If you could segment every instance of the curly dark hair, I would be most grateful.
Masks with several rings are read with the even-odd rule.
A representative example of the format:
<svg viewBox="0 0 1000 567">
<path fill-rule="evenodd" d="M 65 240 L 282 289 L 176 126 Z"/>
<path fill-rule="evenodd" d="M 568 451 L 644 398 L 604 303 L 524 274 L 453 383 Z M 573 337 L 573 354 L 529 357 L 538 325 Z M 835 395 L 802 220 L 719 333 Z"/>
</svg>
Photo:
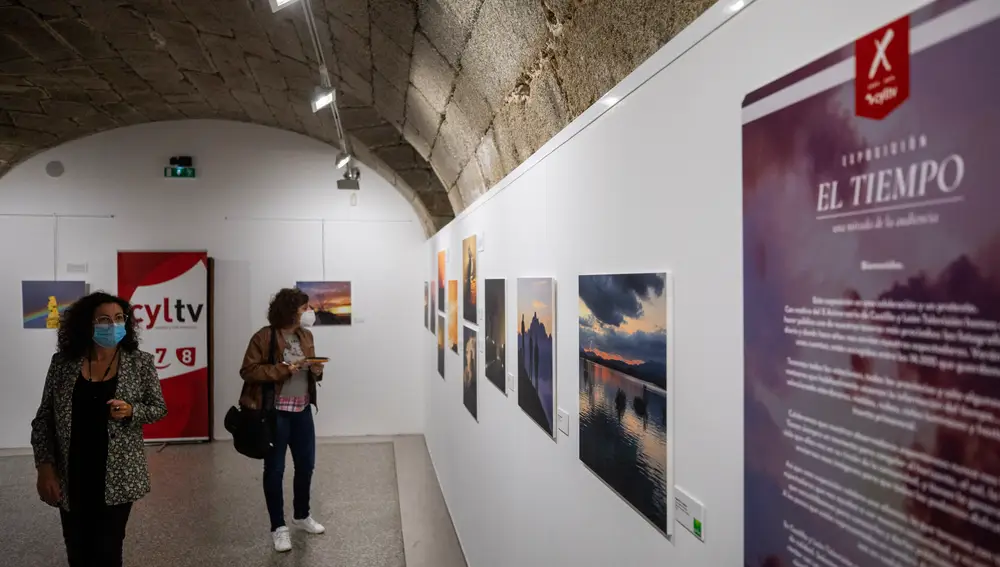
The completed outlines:
<svg viewBox="0 0 1000 567">
<path fill-rule="evenodd" d="M 102 292 L 95 292 L 76 301 L 62 314 L 58 336 L 58 353 L 67 360 L 79 359 L 89 355 L 94 347 L 93 333 L 94 329 L 94 314 L 98 307 L 111 303 L 119 305 L 126 317 L 126 335 L 119 345 L 120 349 L 125 352 L 133 352 L 139 349 L 138 337 L 130 303 L 118 297 Z"/>
<path fill-rule="evenodd" d="M 298 309 L 309 302 L 309 296 L 297 288 L 286 288 L 279 291 L 273 298 L 269 306 L 268 313 L 268 320 L 271 327 L 278 329 L 286 329 L 295 325 L 297 321 Z"/>
</svg>

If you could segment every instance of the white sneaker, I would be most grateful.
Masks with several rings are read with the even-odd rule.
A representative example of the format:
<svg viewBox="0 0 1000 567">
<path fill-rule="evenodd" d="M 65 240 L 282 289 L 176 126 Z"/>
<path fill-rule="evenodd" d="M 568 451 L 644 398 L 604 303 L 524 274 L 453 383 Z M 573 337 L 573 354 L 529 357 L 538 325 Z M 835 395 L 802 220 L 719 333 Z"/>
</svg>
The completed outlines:
<svg viewBox="0 0 1000 567">
<path fill-rule="evenodd" d="M 292 546 L 290 536 L 290 532 L 288 527 L 282 526 L 275 530 L 272 534 L 273 542 L 275 551 L 280 552 L 286 552 L 291 550 Z"/>
<path fill-rule="evenodd" d="M 292 525 L 311 534 L 321 534 L 325 532 L 325 527 L 317 522 L 310 516 L 301 520 L 292 519 Z"/>
</svg>

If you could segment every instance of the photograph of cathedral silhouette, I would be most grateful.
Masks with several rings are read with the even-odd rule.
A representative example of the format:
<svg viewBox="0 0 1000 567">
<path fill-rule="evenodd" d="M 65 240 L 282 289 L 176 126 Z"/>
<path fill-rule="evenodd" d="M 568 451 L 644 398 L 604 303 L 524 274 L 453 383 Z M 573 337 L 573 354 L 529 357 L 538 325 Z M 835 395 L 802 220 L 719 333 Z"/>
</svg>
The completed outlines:
<svg viewBox="0 0 1000 567">
<path fill-rule="evenodd" d="M 551 278 L 518 278 L 517 283 L 517 302 L 518 404 L 535 422 L 553 438 L 555 434 L 554 415 L 556 410 L 555 389 L 555 280 Z"/>
<path fill-rule="evenodd" d="M 463 240 L 462 250 L 463 306 L 463 318 L 470 323 L 477 324 L 477 260 L 476 235 L 473 235 Z"/>
<path fill-rule="evenodd" d="M 506 283 L 504 279 L 486 279 L 485 283 L 484 296 L 485 319 L 484 323 L 485 335 L 485 374 L 488 380 L 506 395 L 506 303 L 505 298 Z"/>
<path fill-rule="evenodd" d="M 448 280 L 448 302 L 447 306 L 448 322 L 448 341 L 449 347 L 454 353 L 459 353 L 458 344 L 458 280 Z"/>
</svg>

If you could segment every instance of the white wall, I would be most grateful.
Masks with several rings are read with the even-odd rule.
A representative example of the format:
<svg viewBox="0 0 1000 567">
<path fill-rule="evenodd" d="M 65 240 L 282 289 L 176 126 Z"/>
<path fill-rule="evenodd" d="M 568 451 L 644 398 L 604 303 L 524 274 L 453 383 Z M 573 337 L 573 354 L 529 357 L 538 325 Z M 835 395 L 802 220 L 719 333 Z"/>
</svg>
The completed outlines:
<svg viewBox="0 0 1000 567">
<path fill-rule="evenodd" d="M 317 351 L 333 358 L 320 392 L 317 434 L 326 436 L 420 432 L 423 424 L 422 384 L 412 372 L 422 317 L 419 309 L 423 264 L 418 258 L 425 238 L 415 212 L 397 191 L 372 171 L 364 168 L 357 206 L 350 206 L 350 192 L 336 190 L 335 149 L 297 134 L 252 125 L 217 121 L 179 121 L 123 128 L 66 144 L 29 159 L 0 179 L 0 356 L 0 448 L 26 447 L 47 364 L 55 345 L 55 331 L 21 329 L 20 281 L 26 279 L 79 278 L 66 272 L 67 263 L 88 263 L 90 288 L 116 291 L 116 250 L 207 250 L 216 260 L 215 435 L 229 437 L 221 425 L 225 410 L 237 400 L 241 383 L 238 371 L 250 334 L 265 323 L 268 300 L 274 292 L 299 280 L 320 280 L 326 278 L 353 281 L 354 327 L 316 329 Z M 193 155 L 198 176 L 195 180 L 163 179 L 162 168 L 173 155 Z M 60 159 L 67 172 L 57 179 L 45 175 L 45 164 Z M 115 218 L 44 218 L 52 213 L 107 216 Z M 310 222 L 266 219 L 323 219 Z"/>
<path fill-rule="evenodd" d="M 426 245 L 423 260 L 428 279 L 435 278 L 431 256 L 440 248 L 451 248 L 448 278 L 460 278 L 460 241 L 471 233 L 485 233 L 486 246 L 479 259 L 479 278 L 508 277 L 508 345 L 514 344 L 514 279 L 520 276 L 551 276 L 557 278 L 558 405 L 570 413 L 570 436 L 551 441 L 517 406 L 516 393 L 507 398 L 480 376 L 478 425 L 462 406 L 459 356 L 446 352 L 447 381 L 437 376 L 435 337 L 425 332 L 421 347 L 421 371 L 427 391 L 427 442 L 470 566 L 479 567 L 625 566 L 736 567 L 743 565 L 743 412 L 741 226 L 741 102 L 745 94 L 927 2 L 915 0 L 758 0 L 662 71 L 545 159 L 510 176 L 516 180 L 485 196 Z M 664 271 L 674 272 L 675 389 L 673 393 L 675 482 L 702 500 L 707 507 L 706 542 L 702 543 L 678 526 L 670 543 L 582 465 L 578 458 L 577 275 L 591 273 Z M 725 6 L 717 6 L 696 25 L 711 30 L 725 13 Z M 660 53 L 678 49 L 672 41 Z"/>
</svg>

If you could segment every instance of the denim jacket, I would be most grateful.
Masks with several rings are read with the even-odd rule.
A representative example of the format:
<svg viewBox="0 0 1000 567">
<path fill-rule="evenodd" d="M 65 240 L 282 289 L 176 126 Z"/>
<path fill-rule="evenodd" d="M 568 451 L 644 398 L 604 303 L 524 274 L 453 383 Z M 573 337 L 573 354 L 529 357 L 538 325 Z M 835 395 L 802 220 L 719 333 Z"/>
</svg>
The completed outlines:
<svg viewBox="0 0 1000 567">
<path fill-rule="evenodd" d="M 150 480 L 144 447 L 142 426 L 163 419 L 167 411 L 155 365 L 153 355 L 140 351 L 120 353 L 117 388 L 113 397 L 131 404 L 133 411 L 132 417 L 121 421 L 108 421 L 109 440 L 105 498 L 106 505 L 116 505 L 138 501 L 150 491 Z M 81 360 L 67 360 L 57 353 L 52 358 L 43 389 L 41 402 L 32 423 L 31 440 L 36 467 L 42 464 L 54 464 L 59 477 L 62 496 L 61 508 L 69 511 L 68 476 L 74 387 L 81 371 Z"/>
</svg>

